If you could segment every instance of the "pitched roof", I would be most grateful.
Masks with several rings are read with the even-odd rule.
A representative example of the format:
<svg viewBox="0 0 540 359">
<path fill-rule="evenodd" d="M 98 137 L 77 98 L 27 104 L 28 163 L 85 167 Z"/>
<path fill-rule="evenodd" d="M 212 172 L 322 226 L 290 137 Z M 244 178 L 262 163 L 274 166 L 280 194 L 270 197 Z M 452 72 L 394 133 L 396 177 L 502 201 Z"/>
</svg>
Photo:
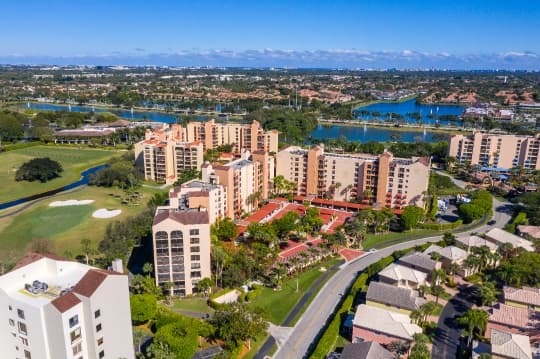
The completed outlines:
<svg viewBox="0 0 540 359">
<path fill-rule="evenodd" d="M 204 224 L 209 224 L 209 219 L 207 211 L 179 211 L 172 209 L 160 211 L 154 216 L 153 226 L 167 219 L 171 219 L 177 222 L 181 223 L 185 225 Z"/>
<path fill-rule="evenodd" d="M 51 301 L 51 304 L 54 305 L 57 310 L 61 313 L 63 313 L 70 309 L 81 302 L 81 301 L 76 295 L 71 292 L 69 292 Z"/>
<path fill-rule="evenodd" d="M 540 239 L 540 226 L 524 225 L 518 225 L 517 227 L 518 231 L 522 234 L 525 234 L 537 239 Z"/>
<path fill-rule="evenodd" d="M 341 354 L 340 359 L 395 359 L 394 355 L 376 342 L 368 341 L 364 342 L 348 344 L 343 350 Z"/>
<path fill-rule="evenodd" d="M 498 248 L 496 244 L 490 242 L 485 239 L 475 235 L 470 235 L 472 236 L 462 237 L 458 237 L 457 236 L 456 241 L 463 244 L 464 245 L 469 248 L 472 247 L 479 247 L 486 246 L 491 250 L 495 250 Z"/>
<path fill-rule="evenodd" d="M 410 310 L 415 310 L 426 302 L 423 298 L 419 297 L 418 292 L 406 288 L 402 288 L 380 282 L 370 282 L 366 296 L 366 300 L 372 301 Z"/>
<path fill-rule="evenodd" d="M 412 324 L 408 315 L 403 314 L 376 307 L 372 307 L 361 303 L 358 307 L 353 320 L 353 325 L 366 329 L 383 333 L 406 340 L 412 340 L 412 336 L 417 333 L 421 333 L 422 329 L 415 324 Z"/>
<path fill-rule="evenodd" d="M 529 337 L 524 335 L 516 334 L 495 329 L 492 329 L 490 335 L 492 350 L 492 354 L 494 354 L 508 358 L 523 359 L 532 359 L 532 354 Z"/>
<path fill-rule="evenodd" d="M 504 295 L 505 300 L 508 300 L 520 303 L 528 304 L 538 306 L 540 306 L 540 288 L 533 288 L 529 287 L 517 288 L 509 287 L 505 286 L 503 289 Z"/>
<path fill-rule="evenodd" d="M 427 248 L 424 252 L 426 254 L 430 254 L 434 252 L 438 253 L 444 258 L 448 259 L 452 261 L 458 261 L 467 258 L 468 253 L 462 249 L 455 246 L 440 247 L 440 246 L 434 244 Z"/>
<path fill-rule="evenodd" d="M 515 327 L 520 328 L 531 328 L 535 326 L 534 312 L 525 308 L 516 307 L 507 305 L 502 303 L 498 303 L 490 309 L 488 321 Z"/>
<path fill-rule="evenodd" d="M 437 262 L 431 259 L 428 255 L 421 253 L 417 252 L 413 252 L 402 257 L 398 260 L 398 264 L 402 264 L 415 269 L 421 270 L 425 272 L 431 272 L 437 268 Z"/>
<path fill-rule="evenodd" d="M 34 253 L 32 252 L 27 254 L 19 260 L 13 268 L 12 270 L 15 270 L 37 261 L 43 258 L 49 258 L 54 260 L 63 261 L 72 261 L 70 260 L 53 254 L 47 253 L 46 254 L 40 253 Z"/>
<path fill-rule="evenodd" d="M 90 269 L 73 288 L 72 292 L 80 294 L 86 297 L 91 297 L 92 295 L 103 282 L 106 279 L 107 275 L 113 274 L 115 273 L 110 273 L 100 270 L 94 269 Z"/>
<path fill-rule="evenodd" d="M 394 263 L 392 263 L 381 271 L 379 272 L 379 276 L 389 278 L 396 281 L 406 280 L 410 282 L 421 284 L 425 283 L 427 278 L 427 273 L 423 272 L 413 269 L 409 267 Z"/>
<path fill-rule="evenodd" d="M 500 244 L 508 243 L 512 244 L 515 248 L 520 247 L 530 252 L 534 252 L 534 247 L 532 243 L 520 237 L 505 231 L 499 228 L 494 228 L 485 234 L 488 239 L 491 239 L 497 243 L 502 243 Z"/>
</svg>

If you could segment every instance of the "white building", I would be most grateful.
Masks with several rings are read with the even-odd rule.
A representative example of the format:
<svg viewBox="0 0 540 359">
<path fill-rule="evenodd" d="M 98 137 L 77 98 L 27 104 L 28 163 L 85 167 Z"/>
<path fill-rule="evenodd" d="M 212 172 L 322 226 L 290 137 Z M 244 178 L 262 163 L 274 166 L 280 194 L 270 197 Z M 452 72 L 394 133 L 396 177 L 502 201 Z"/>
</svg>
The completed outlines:
<svg viewBox="0 0 540 359">
<path fill-rule="evenodd" d="M 128 280 L 126 275 L 102 270 L 78 263 L 47 255 L 31 254 L 23 258 L 12 271 L 0 277 L 0 353 L 1 358 L 32 359 L 47 359 L 117 358 L 133 359 L 134 355 L 129 299 Z"/>
</svg>

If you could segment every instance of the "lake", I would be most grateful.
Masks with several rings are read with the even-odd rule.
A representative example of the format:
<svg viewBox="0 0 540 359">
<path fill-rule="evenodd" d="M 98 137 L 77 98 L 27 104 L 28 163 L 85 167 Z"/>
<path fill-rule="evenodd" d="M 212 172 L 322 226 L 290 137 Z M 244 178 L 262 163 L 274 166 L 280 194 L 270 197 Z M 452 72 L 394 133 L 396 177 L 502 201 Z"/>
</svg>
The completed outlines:
<svg viewBox="0 0 540 359">
<path fill-rule="evenodd" d="M 386 142 L 394 141 L 409 142 L 423 141 L 432 142 L 440 141 L 440 135 L 432 132 L 427 131 L 425 135 L 421 132 L 416 131 L 394 130 L 385 128 L 369 127 L 365 128 L 358 126 L 326 126 L 320 125 L 309 135 L 313 138 L 318 139 L 337 138 L 344 136 L 350 140 L 365 142 L 373 141 Z M 111 112 L 122 118 L 130 120 L 143 120 L 170 123 L 175 123 L 177 118 L 181 118 L 182 114 L 170 114 L 154 111 L 134 111 L 118 109 L 93 108 L 90 106 L 81 106 L 71 105 L 71 112 Z M 65 111 L 69 108 L 63 105 L 40 103 L 30 103 L 28 108 L 46 111 Z M 209 118 L 202 116 L 194 116 L 203 121 Z M 285 136 L 281 133 L 282 140 L 286 140 Z"/>
<path fill-rule="evenodd" d="M 384 121 L 390 119 L 390 114 L 393 113 L 403 116 L 403 121 L 410 123 L 418 123 L 418 120 L 409 115 L 415 113 L 420 116 L 422 123 L 434 125 L 435 124 L 447 125 L 452 124 L 461 124 L 462 120 L 452 121 L 444 118 L 449 115 L 459 117 L 464 113 L 464 107 L 456 105 L 438 105 L 418 104 L 415 98 L 401 102 L 383 102 L 359 107 L 354 110 L 356 118 L 360 120 L 378 121 Z M 374 116 L 373 112 L 378 112 L 380 116 Z"/>
</svg>

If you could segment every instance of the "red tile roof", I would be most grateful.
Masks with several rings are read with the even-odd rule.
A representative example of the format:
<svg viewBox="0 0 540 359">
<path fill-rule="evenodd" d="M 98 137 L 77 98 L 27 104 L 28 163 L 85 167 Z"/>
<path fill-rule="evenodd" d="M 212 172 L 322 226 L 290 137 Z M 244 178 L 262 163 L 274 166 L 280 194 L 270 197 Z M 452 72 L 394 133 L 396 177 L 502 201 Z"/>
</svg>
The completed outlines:
<svg viewBox="0 0 540 359">
<path fill-rule="evenodd" d="M 115 273 L 110 273 L 100 270 L 94 269 L 90 269 L 73 288 L 73 292 L 80 294 L 86 297 L 91 297 L 92 295 L 103 282 L 109 274 L 113 274 Z"/>
<path fill-rule="evenodd" d="M 519 328 L 523 328 L 534 327 L 534 326 L 530 317 L 533 312 L 525 308 L 520 308 L 498 303 L 490 310 L 489 321 L 501 324 L 503 324 Z"/>
<path fill-rule="evenodd" d="M 251 223 L 259 222 L 267 216 L 274 212 L 274 211 L 280 207 L 280 204 L 275 202 L 269 202 L 269 203 L 265 205 L 258 210 L 250 216 L 245 219 L 247 221 Z"/>
<path fill-rule="evenodd" d="M 63 313 L 70 309 L 81 302 L 81 301 L 76 295 L 71 292 L 69 292 L 55 299 L 51 302 L 60 313 Z"/>
</svg>

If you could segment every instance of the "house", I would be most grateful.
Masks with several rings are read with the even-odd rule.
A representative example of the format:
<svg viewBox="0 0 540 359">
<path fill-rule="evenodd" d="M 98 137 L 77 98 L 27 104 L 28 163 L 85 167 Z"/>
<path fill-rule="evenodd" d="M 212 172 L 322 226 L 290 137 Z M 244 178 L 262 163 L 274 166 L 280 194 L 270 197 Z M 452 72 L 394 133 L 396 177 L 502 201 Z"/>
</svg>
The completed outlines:
<svg viewBox="0 0 540 359">
<path fill-rule="evenodd" d="M 492 329 L 490 333 L 491 349 L 492 358 L 497 359 L 497 358 L 514 359 L 532 359 L 532 354 L 530 341 L 528 336 L 508 332 L 495 329 Z"/>
<path fill-rule="evenodd" d="M 430 255 L 433 253 L 438 253 L 440 256 L 440 260 L 443 268 L 447 271 L 451 269 L 452 265 L 456 264 L 462 267 L 463 263 L 469 254 L 464 250 L 458 247 L 454 246 L 441 247 L 437 245 L 433 244 L 424 251 L 424 254 Z M 467 276 L 473 274 L 470 269 L 461 268 L 460 275 Z"/>
<path fill-rule="evenodd" d="M 429 274 L 435 270 L 441 268 L 441 263 L 431 259 L 430 256 L 419 252 L 414 252 L 401 257 L 397 262 L 397 263 L 407 267 L 421 271 L 427 274 Z"/>
<path fill-rule="evenodd" d="M 540 289 L 528 287 L 516 288 L 505 286 L 503 289 L 504 298 L 504 302 L 506 305 L 523 308 L 531 309 L 535 311 L 540 311 Z"/>
<path fill-rule="evenodd" d="M 536 332 L 539 324 L 537 312 L 524 308 L 515 307 L 501 303 L 497 303 L 488 311 L 489 315 L 486 331 L 488 334 L 491 329 L 497 329 L 518 334 L 526 334 Z"/>
<path fill-rule="evenodd" d="M 540 239 L 540 226 L 524 225 L 518 225 L 517 228 L 518 231 L 521 236 L 526 238 L 528 236 L 534 239 Z"/>
<path fill-rule="evenodd" d="M 390 284 L 379 282 L 371 282 L 366 293 L 366 304 L 370 306 L 378 307 L 401 313 L 409 314 L 412 311 L 417 309 L 426 302 L 424 299 L 419 296 L 418 292 L 410 289 L 397 287 Z"/>
<path fill-rule="evenodd" d="M 489 248 L 491 253 L 495 253 L 499 247 L 497 245 L 485 239 L 475 235 L 464 237 L 456 237 L 456 246 L 460 247 L 470 253 L 472 252 L 472 248 L 479 248 L 485 246 Z"/>
<path fill-rule="evenodd" d="M 512 244 L 514 248 L 522 248 L 530 252 L 534 252 L 535 250 L 533 243 L 524 239 L 520 237 L 505 231 L 499 228 L 494 228 L 486 233 L 486 239 L 499 246 L 504 245 L 502 244 L 508 243 Z"/>
<path fill-rule="evenodd" d="M 353 327 L 352 342 L 367 341 L 373 341 L 382 344 L 388 344 L 394 341 L 400 340 L 410 344 L 413 340 L 413 335 L 423 331 L 417 324 L 412 324 L 408 315 L 384 309 L 361 304 L 357 309 L 353 321 Z"/>
<path fill-rule="evenodd" d="M 378 273 L 379 281 L 385 283 L 404 288 L 415 289 L 422 285 L 430 284 L 427 281 L 428 274 L 415 269 L 398 264 L 393 263 L 388 266 Z"/>
<path fill-rule="evenodd" d="M 395 359 L 395 355 L 387 350 L 376 342 L 372 341 L 363 341 L 365 342 L 354 343 L 346 345 L 343 350 L 341 354 L 340 359 Z"/>
</svg>

